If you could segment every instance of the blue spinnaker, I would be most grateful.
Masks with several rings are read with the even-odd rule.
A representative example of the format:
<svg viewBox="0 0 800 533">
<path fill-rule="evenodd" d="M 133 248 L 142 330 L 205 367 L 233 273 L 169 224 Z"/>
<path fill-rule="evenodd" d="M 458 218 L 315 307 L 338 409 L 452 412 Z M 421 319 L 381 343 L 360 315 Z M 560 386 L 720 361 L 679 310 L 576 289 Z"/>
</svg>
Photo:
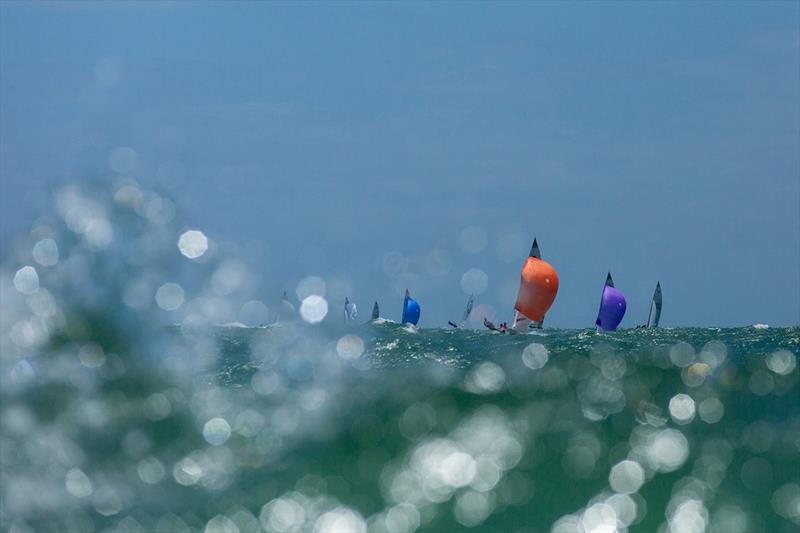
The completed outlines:
<svg viewBox="0 0 800 533">
<path fill-rule="evenodd" d="M 402 323 L 408 323 L 415 325 L 418 323 L 420 315 L 420 306 L 410 295 L 408 290 L 406 290 L 403 306 Z"/>
</svg>

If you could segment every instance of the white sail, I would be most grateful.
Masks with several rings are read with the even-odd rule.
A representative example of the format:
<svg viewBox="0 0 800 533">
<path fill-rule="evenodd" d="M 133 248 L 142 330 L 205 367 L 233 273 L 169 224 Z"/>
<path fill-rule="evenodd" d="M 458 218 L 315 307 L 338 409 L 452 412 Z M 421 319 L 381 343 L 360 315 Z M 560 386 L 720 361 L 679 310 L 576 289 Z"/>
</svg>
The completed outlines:
<svg viewBox="0 0 800 533">
<path fill-rule="evenodd" d="M 346 323 L 353 322 L 357 318 L 358 314 L 357 307 L 354 302 L 350 302 L 348 298 L 345 296 L 344 315 L 344 319 Z"/>
<path fill-rule="evenodd" d="M 527 330 L 533 323 L 530 319 L 520 313 L 519 311 L 515 310 L 514 317 L 511 329 L 516 332 L 523 332 Z"/>
</svg>

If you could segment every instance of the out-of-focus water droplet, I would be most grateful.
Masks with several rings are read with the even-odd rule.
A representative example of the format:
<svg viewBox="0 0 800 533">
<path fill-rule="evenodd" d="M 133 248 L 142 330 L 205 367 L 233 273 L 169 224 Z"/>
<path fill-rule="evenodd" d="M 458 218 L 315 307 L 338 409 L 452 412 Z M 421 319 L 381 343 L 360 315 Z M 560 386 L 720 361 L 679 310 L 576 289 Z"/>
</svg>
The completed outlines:
<svg viewBox="0 0 800 533">
<path fill-rule="evenodd" d="M 467 377 L 466 384 L 467 389 L 473 392 L 481 394 L 487 394 L 500 391 L 505 386 L 506 378 L 504 370 L 498 365 L 490 361 L 486 361 L 476 366 Z"/>
<path fill-rule="evenodd" d="M 650 467 L 661 472 L 671 472 L 682 466 L 688 457 L 689 453 L 689 444 L 687 439 L 680 431 L 673 429 L 665 429 L 657 432 L 651 437 L 647 451 L 647 456 Z"/>
<path fill-rule="evenodd" d="M 533 370 L 537 370 L 543 368 L 549 360 L 549 351 L 545 346 L 539 343 L 532 343 L 525 347 L 522 353 L 522 360 L 525 366 Z"/>
<path fill-rule="evenodd" d="M 493 511 L 493 499 L 491 494 L 483 493 L 472 490 L 468 490 L 458 495 L 454 509 L 454 516 L 458 522 L 467 527 L 474 527 L 479 525 L 485 521 Z"/>
<path fill-rule="evenodd" d="M 299 282 L 296 288 L 296 293 L 298 300 L 302 301 L 308 297 L 313 295 L 325 297 L 326 293 L 326 284 L 325 280 L 317 276 L 308 276 Z"/>
<path fill-rule="evenodd" d="M 360 336 L 349 334 L 340 338 L 337 343 L 336 349 L 339 356 L 346 360 L 351 360 L 359 358 L 364 353 L 364 343 Z"/>
<path fill-rule="evenodd" d="M 302 300 L 300 311 L 301 318 L 306 322 L 311 324 L 315 324 L 320 322 L 324 319 L 328 312 L 328 302 L 322 296 L 316 295 L 311 295 Z"/>
<path fill-rule="evenodd" d="M 670 348 L 669 355 L 670 359 L 675 366 L 682 367 L 689 366 L 695 359 L 695 350 L 691 345 L 685 342 L 678 342 Z"/>
<path fill-rule="evenodd" d="M 93 502 L 93 506 L 98 513 L 104 516 L 109 516 L 117 514 L 123 509 L 123 505 L 119 496 L 115 490 L 108 486 L 102 486 L 94 493 Z"/>
<path fill-rule="evenodd" d="M 481 252 L 485 248 L 488 241 L 488 237 L 486 231 L 479 227 L 475 226 L 468 226 L 462 230 L 459 236 L 459 243 L 462 249 L 467 252 L 473 254 Z"/>
<path fill-rule="evenodd" d="M 26 266 L 16 271 L 13 280 L 14 287 L 17 291 L 23 294 L 35 294 L 39 289 L 39 277 L 35 268 L 31 266 Z"/>
<path fill-rule="evenodd" d="M 206 441 L 213 446 L 217 446 L 225 443 L 231 435 L 231 429 L 229 423 L 223 418 L 219 417 L 215 417 L 206 422 L 203 429 L 203 435 Z"/>
<path fill-rule="evenodd" d="M 97 368 L 101 366 L 105 363 L 105 353 L 101 346 L 92 342 L 84 345 L 79 351 L 79 359 L 83 365 L 89 368 Z"/>
<path fill-rule="evenodd" d="M 688 424 L 695 418 L 695 403 L 691 396 L 684 394 L 677 394 L 670 399 L 669 406 L 670 413 L 674 421 L 679 424 Z"/>
<path fill-rule="evenodd" d="M 408 269 L 409 260 L 401 253 L 396 251 L 393 251 L 386 254 L 383 258 L 381 263 L 382 269 L 385 275 L 390 278 L 396 277 Z"/>
<path fill-rule="evenodd" d="M 724 414 L 724 406 L 718 398 L 714 397 L 710 397 L 701 401 L 698 407 L 698 413 L 701 419 L 706 423 L 713 424 L 721 420 Z"/>
<path fill-rule="evenodd" d="M 780 375 L 789 375 L 796 367 L 796 358 L 794 354 L 788 350 L 784 349 L 780 349 L 767 356 L 766 363 L 768 368 L 773 372 Z"/>
<path fill-rule="evenodd" d="M 113 148 L 109 153 L 108 160 L 109 166 L 112 170 L 121 174 L 125 174 L 131 172 L 135 168 L 138 161 L 138 154 L 133 148 L 125 146 Z"/>
<path fill-rule="evenodd" d="M 141 480 L 148 484 L 155 484 L 160 482 L 164 477 L 166 473 L 164 466 L 158 458 L 151 456 L 139 461 L 137 469 L 137 472 Z"/>
<path fill-rule="evenodd" d="M 258 300 L 251 300 L 243 304 L 239 314 L 239 321 L 248 326 L 255 327 L 265 325 L 270 322 L 270 317 L 269 310 L 265 304 Z"/>
<path fill-rule="evenodd" d="M 181 234 L 178 243 L 178 247 L 181 253 L 186 257 L 191 259 L 195 259 L 202 256 L 208 250 L 208 240 L 204 233 L 198 230 L 189 230 Z"/>
<path fill-rule="evenodd" d="M 638 462 L 631 460 L 624 460 L 614 466 L 611 470 L 609 476 L 609 483 L 611 487 L 615 492 L 628 494 L 637 492 L 644 482 L 645 478 L 645 474 L 644 470 Z"/>
<path fill-rule="evenodd" d="M 184 301 L 185 293 L 182 287 L 176 283 L 165 283 L 158 288 L 155 295 L 155 299 L 158 306 L 162 309 L 168 311 L 172 311 L 181 307 Z"/>
<path fill-rule="evenodd" d="M 37 263 L 43 266 L 53 266 L 57 264 L 59 260 L 59 252 L 57 244 L 53 239 L 48 238 L 38 241 L 34 246 L 32 252 L 32 256 Z"/>
<path fill-rule="evenodd" d="M 482 269 L 472 268 L 462 274 L 461 283 L 462 290 L 467 294 L 471 294 L 478 295 L 484 292 L 488 286 L 488 276 Z"/>
<path fill-rule="evenodd" d="M 93 487 L 91 481 L 81 469 L 77 468 L 72 468 L 67 473 L 65 477 L 65 484 L 68 492 L 73 496 L 77 498 L 83 498 L 91 495 L 93 491 Z"/>
<path fill-rule="evenodd" d="M 214 517 L 206 523 L 203 533 L 240 533 L 240 530 L 236 523 L 225 515 L 220 514 Z"/>
</svg>

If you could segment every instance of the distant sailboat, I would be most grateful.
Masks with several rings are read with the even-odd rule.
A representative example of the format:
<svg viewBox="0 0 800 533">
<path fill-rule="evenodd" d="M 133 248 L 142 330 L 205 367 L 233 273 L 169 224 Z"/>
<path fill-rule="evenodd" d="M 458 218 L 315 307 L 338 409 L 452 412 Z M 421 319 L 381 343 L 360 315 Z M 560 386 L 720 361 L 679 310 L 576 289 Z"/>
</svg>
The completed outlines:
<svg viewBox="0 0 800 533">
<path fill-rule="evenodd" d="M 606 280 L 601 298 L 600 307 L 596 321 L 597 330 L 608 331 L 615 331 L 622 320 L 626 310 L 626 302 L 624 296 L 619 290 L 615 288 L 613 280 L 609 271 Z"/>
<path fill-rule="evenodd" d="M 402 324 L 408 323 L 414 325 L 418 323 L 420 315 L 420 306 L 410 295 L 408 289 L 406 289 L 403 305 L 402 320 Z"/>
<path fill-rule="evenodd" d="M 559 280 L 556 270 L 548 263 L 542 260 L 537 241 L 535 238 L 528 257 L 522 268 L 520 282 L 515 308 L 514 320 L 512 326 L 513 330 L 519 332 L 524 331 L 531 327 L 541 327 L 545 314 L 553 304 L 559 285 Z"/>
<path fill-rule="evenodd" d="M 289 318 L 294 314 L 295 310 L 293 305 L 288 298 L 287 291 L 284 290 L 282 296 L 281 309 L 277 314 L 274 322 L 277 323 L 281 320 L 281 316 L 285 319 Z"/>
<path fill-rule="evenodd" d="M 660 286 L 660 282 L 658 282 L 652 299 L 650 311 L 646 328 L 657 328 L 659 324 L 662 307 L 662 291 Z"/>
<path fill-rule="evenodd" d="M 348 297 L 345 297 L 344 312 L 344 319 L 346 323 L 352 322 L 357 318 L 358 314 L 357 307 L 355 303 L 349 301 Z"/>
<path fill-rule="evenodd" d="M 461 320 L 459 324 L 456 324 L 448 320 L 449 325 L 455 328 L 463 328 L 470 315 L 471 314 L 474 302 L 474 295 L 470 294 L 466 307 Z"/>
<path fill-rule="evenodd" d="M 372 309 L 371 320 L 375 320 L 379 318 L 379 308 L 378 303 L 376 300 Z"/>
</svg>

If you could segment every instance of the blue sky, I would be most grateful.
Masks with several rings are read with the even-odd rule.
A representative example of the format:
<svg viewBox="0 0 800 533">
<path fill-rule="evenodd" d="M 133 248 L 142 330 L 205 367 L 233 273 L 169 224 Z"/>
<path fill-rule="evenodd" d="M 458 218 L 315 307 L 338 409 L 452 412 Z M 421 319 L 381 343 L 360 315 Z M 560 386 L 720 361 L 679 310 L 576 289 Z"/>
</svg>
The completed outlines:
<svg viewBox="0 0 800 533">
<path fill-rule="evenodd" d="M 607 270 L 628 298 L 627 328 L 644 322 L 656 281 L 663 283 L 665 325 L 796 324 L 800 322 L 800 7 L 798 3 L 406 3 L 402 4 L 28 3 L 0 3 L 0 221 L 4 245 L 45 209 L 57 184 L 95 176 L 110 180 L 119 175 L 108 163 L 114 148 L 130 147 L 138 157 L 121 172 L 170 194 L 190 223 L 241 256 L 261 278 L 256 294 L 268 302 L 309 275 L 318 275 L 359 303 L 364 314 L 377 298 L 388 317 L 399 318 L 403 289 L 407 284 L 422 304 L 421 326 L 436 326 L 458 316 L 466 298 L 459 281 L 469 268 L 485 271 L 489 286 L 476 298 L 509 320 L 520 269 L 534 235 L 561 278 L 560 292 L 546 322 L 554 327 L 592 326 Z"/>
</svg>

